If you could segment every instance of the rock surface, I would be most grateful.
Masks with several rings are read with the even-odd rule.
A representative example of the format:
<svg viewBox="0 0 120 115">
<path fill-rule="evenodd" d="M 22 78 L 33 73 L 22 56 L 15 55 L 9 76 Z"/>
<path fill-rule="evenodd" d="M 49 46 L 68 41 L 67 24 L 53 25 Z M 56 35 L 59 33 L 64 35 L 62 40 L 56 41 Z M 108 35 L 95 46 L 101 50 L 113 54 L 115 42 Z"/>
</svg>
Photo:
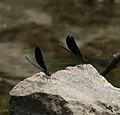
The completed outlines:
<svg viewBox="0 0 120 115">
<path fill-rule="evenodd" d="M 43 80 L 43 76 L 44 74 L 42 72 L 35 75 L 20 82 L 11 90 L 9 94 L 10 96 L 10 111 L 11 115 L 120 115 L 120 89 L 114 87 L 109 83 L 107 81 L 104 77 L 102 77 L 94 67 L 88 64 L 83 64 L 85 65 L 78 65 L 74 67 L 68 67 L 64 70 L 61 70 L 51 75 L 52 79 L 48 79 L 48 81 L 45 77 Z"/>
</svg>

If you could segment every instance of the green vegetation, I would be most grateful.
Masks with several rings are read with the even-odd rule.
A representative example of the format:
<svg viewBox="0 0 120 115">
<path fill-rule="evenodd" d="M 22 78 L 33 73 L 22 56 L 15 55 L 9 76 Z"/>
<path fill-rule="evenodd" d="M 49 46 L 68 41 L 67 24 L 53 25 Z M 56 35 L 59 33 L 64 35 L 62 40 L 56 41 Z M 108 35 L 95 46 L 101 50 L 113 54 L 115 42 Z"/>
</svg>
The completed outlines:
<svg viewBox="0 0 120 115">
<path fill-rule="evenodd" d="M 1 99 L 0 104 L 0 115 L 9 115 L 8 103 L 9 99 L 8 101 L 8 96 L 7 95 L 3 95 L 1 96 L 0 94 L 0 101 Z"/>
</svg>

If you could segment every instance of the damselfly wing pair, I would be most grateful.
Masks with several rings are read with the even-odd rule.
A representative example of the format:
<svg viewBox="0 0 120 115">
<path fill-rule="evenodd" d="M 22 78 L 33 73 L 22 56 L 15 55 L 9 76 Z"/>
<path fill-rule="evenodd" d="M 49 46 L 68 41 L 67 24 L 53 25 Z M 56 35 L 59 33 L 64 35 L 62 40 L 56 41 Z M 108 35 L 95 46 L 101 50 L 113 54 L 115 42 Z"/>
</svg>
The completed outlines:
<svg viewBox="0 0 120 115">
<path fill-rule="evenodd" d="M 48 69 L 45 63 L 41 50 L 39 47 L 36 47 L 35 50 L 35 58 L 37 63 L 35 63 L 26 56 L 25 57 L 26 60 L 34 66 L 41 70 L 43 72 L 48 76 L 52 75 L 51 74 L 48 70 Z"/>
<path fill-rule="evenodd" d="M 64 47 L 62 44 L 59 44 L 59 46 L 60 46 L 70 53 L 75 55 L 78 56 L 81 62 L 84 64 L 84 63 L 87 63 L 87 60 L 86 61 L 79 48 L 78 48 L 77 43 L 75 42 L 75 39 L 73 38 L 73 36 L 69 35 L 66 37 L 66 44 L 67 44 L 68 49 Z M 69 49 L 69 50 L 68 50 Z"/>
</svg>

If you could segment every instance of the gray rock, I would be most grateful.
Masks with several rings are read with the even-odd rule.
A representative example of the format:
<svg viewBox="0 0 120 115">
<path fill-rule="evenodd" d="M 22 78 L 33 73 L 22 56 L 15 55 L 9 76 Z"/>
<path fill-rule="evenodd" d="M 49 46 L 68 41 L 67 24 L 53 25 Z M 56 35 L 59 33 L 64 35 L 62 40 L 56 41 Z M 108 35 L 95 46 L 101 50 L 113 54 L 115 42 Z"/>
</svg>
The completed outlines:
<svg viewBox="0 0 120 115">
<path fill-rule="evenodd" d="M 110 83 L 108 83 L 106 79 L 98 73 L 98 72 L 93 66 L 84 64 L 85 65 L 80 65 L 73 67 L 68 67 L 64 70 L 61 70 L 51 75 L 51 79 L 42 78 L 44 74 L 42 72 L 35 75 L 20 82 L 11 90 L 9 94 L 10 96 L 10 103 L 9 101 L 11 115 L 120 115 L 120 89 L 118 88 L 113 87 Z"/>
</svg>

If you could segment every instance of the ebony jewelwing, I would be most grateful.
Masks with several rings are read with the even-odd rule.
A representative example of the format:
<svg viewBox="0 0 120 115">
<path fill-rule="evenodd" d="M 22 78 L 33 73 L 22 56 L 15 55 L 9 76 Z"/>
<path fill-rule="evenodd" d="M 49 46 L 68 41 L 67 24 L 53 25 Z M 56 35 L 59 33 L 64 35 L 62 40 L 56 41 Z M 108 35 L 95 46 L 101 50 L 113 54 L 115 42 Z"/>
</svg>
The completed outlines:
<svg viewBox="0 0 120 115">
<path fill-rule="evenodd" d="M 80 59 L 83 63 L 87 63 L 87 59 L 86 61 L 85 59 L 77 45 L 77 43 L 75 41 L 74 37 L 70 35 L 69 34 L 66 38 L 66 42 L 67 46 L 69 49 L 68 49 L 61 44 L 58 45 L 60 46 L 70 53 L 75 55 L 79 57 L 80 57 Z"/>
<path fill-rule="evenodd" d="M 116 53 L 115 55 L 114 53 L 112 60 L 111 61 L 105 69 L 101 74 L 103 77 L 104 75 L 104 77 L 114 69 L 115 69 L 120 62 L 120 53 Z"/>
<path fill-rule="evenodd" d="M 41 50 L 39 47 L 36 47 L 35 50 L 35 57 L 37 64 L 33 62 L 26 56 L 25 57 L 26 60 L 34 66 L 41 70 L 43 72 L 48 76 L 51 76 L 51 74 L 48 70 L 43 57 Z"/>
</svg>

